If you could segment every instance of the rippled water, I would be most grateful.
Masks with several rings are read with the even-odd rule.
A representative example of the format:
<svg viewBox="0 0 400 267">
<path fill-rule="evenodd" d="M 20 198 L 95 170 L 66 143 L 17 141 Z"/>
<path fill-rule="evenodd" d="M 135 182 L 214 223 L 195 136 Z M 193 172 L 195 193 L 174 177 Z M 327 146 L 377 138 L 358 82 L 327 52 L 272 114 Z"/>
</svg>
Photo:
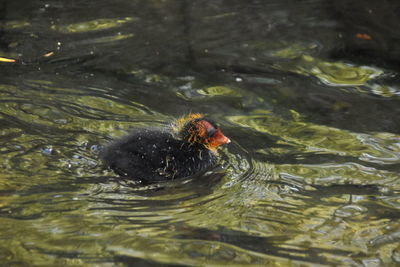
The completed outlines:
<svg viewBox="0 0 400 267">
<path fill-rule="evenodd" d="M 397 30 L 399 4 L 395 1 L 354 1 L 350 4 L 345 1 L 200 1 L 32 1 L 4 1 L 1 8 L 0 55 L 0 226 L 0 262 L 6 266 L 115 266 L 247 266 L 302 265 L 394 266 L 400 263 L 400 176 L 399 72 L 400 52 L 396 41 L 400 36 Z M 221 150 L 219 166 L 202 176 L 145 186 L 123 179 L 103 168 L 97 154 L 104 144 L 138 126 L 160 125 L 190 111 L 204 113 L 218 122 L 233 142 Z"/>
</svg>

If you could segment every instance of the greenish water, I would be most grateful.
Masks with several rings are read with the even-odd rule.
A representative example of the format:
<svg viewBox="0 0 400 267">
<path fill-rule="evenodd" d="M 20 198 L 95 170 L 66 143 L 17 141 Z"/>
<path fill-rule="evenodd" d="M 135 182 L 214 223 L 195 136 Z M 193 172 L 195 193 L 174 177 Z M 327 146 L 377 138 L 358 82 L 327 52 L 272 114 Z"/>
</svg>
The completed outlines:
<svg viewBox="0 0 400 267">
<path fill-rule="evenodd" d="M 14 59 L 16 63 L 0 61 L 0 265 L 9 266 L 279 266 L 397 266 L 400 262 L 400 193 L 399 54 L 393 41 L 400 36 L 392 27 L 399 19 L 393 15 L 399 6 L 395 1 L 387 1 L 379 7 L 372 1 L 354 2 L 345 6 L 344 1 L 268 1 L 113 1 L 3 1 L 1 8 L 0 58 Z M 221 150 L 219 166 L 202 176 L 145 186 L 123 179 L 103 167 L 97 155 L 102 146 L 138 126 L 160 125 L 190 111 L 204 113 L 219 123 L 232 143 Z M 359 33 L 369 34 L 373 40 L 357 38 Z M 387 18 L 382 25 L 380 17 Z"/>
</svg>

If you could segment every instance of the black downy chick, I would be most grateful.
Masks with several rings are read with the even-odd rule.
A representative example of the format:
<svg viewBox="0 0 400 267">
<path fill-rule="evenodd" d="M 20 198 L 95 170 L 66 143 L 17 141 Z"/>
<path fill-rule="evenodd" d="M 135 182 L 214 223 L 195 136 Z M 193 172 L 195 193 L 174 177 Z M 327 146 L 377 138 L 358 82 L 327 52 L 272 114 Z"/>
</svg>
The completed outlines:
<svg viewBox="0 0 400 267">
<path fill-rule="evenodd" d="M 217 160 L 217 149 L 219 146 L 230 142 L 229 138 L 223 135 L 219 127 L 205 118 L 200 114 L 190 114 L 179 119 L 173 124 L 172 129 L 157 128 L 141 129 L 137 129 L 127 136 L 112 143 L 103 150 L 101 155 L 105 165 L 113 170 L 119 175 L 136 179 L 149 183 L 154 182 L 188 177 L 200 172 L 204 171 L 216 164 Z"/>
</svg>

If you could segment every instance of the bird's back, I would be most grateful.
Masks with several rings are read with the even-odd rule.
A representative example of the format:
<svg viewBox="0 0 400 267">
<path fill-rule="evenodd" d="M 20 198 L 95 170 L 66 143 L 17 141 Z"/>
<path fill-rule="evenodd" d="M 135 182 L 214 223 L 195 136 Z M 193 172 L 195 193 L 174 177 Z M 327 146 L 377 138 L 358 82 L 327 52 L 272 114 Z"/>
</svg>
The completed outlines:
<svg viewBox="0 0 400 267">
<path fill-rule="evenodd" d="M 191 145 L 181 140 L 176 139 L 171 133 L 163 129 L 155 128 L 151 129 L 142 129 L 136 130 L 129 135 L 109 145 L 103 150 L 101 155 L 105 164 L 120 175 L 134 178 L 149 182 L 186 177 L 206 169 L 215 164 L 216 158 L 213 153 L 201 145 Z"/>
</svg>

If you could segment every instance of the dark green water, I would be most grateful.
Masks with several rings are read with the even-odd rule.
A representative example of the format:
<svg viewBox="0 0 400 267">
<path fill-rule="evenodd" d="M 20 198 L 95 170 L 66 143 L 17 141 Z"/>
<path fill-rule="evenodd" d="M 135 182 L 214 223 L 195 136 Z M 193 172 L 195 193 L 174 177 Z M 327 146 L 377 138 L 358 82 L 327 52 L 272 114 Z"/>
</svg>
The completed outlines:
<svg viewBox="0 0 400 267">
<path fill-rule="evenodd" d="M 2 0 L 0 6 L 0 57 L 16 59 L 16 63 L 0 62 L 0 263 L 4 266 L 300 266 L 318 265 L 343 266 L 395 266 L 400 264 L 400 122 L 400 61 L 399 4 L 395 1 L 247 1 L 140 1 L 134 0 L 102 1 L 42 1 Z M 203 176 L 144 187 L 117 177 L 113 172 L 104 170 L 98 158 L 98 150 L 110 140 L 121 136 L 136 126 L 158 125 L 192 111 L 205 113 L 220 124 L 224 132 L 234 142 L 222 149 L 219 166 Z"/>
</svg>

